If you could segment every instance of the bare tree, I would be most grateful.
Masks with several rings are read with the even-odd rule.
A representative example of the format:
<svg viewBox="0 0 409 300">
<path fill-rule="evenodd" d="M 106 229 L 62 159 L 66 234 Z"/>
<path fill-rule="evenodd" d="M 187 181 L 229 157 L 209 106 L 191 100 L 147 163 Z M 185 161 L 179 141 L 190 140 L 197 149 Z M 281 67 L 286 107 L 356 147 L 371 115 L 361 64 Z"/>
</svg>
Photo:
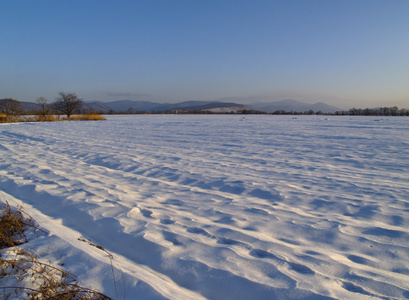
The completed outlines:
<svg viewBox="0 0 409 300">
<path fill-rule="evenodd" d="M 82 99 L 78 98 L 76 94 L 74 93 L 69 93 L 59 92 L 59 97 L 57 97 L 55 103 L 54 101 L 53 106 L 57 112 L 67 115 L 68 120 L 72 114 L 79 112 L 82 106 Z"/>
<path fill-rule="evenodd" d="M 36 100 L 36 101 L 40 108 L 37 112 L 41 119 L 45 120 L 47 115 L 49 114 L 51 109 L 51 105 L 48 102 L 46 98 L 42 97 L 41 97 Z"/>
<path fill-rule="evenodd" d="M 24 109 L 20 103 L 20 102 L 11 98 L 0 99 L 0 109 L 6 116 L 7 121 L 12 121 L 16 119 L 16 117 L 24 112 Z"/>
</svg>

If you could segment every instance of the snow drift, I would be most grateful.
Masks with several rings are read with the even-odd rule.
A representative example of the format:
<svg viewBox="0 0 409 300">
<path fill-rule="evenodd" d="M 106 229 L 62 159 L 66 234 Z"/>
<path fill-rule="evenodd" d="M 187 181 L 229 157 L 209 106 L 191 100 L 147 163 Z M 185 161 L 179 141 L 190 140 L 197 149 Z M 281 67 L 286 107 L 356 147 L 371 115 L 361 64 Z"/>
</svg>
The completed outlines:
<svg viewBox="0 0 409 300">
<path fill-rule="evenodd" d="M 105 122 L 72 122 L 5 124 L 0 125 L 0 188 L 3 198 L 15 204 L 21 203 L 40 225 L 49 230 L 49 235 L 66 267 L 82 281 L 113 297 L 115 293 L 109 261 L 103 252 L 78 240 L 82 236 L 102 246 L 114 256 L 113 265 L 125 275 L 117 292 L 122 296 L 125 289 L 126 299 L 199 299 L 353 299 L 395 299 L 409 298 L 409 126 L 406 118 L 366 118 L 301 116 L 267 116 L 140 115 L 136 116 L 109 116 Z M 44 250 L 50 239 L 40 238 L 32 246 Z"/>
</svg>

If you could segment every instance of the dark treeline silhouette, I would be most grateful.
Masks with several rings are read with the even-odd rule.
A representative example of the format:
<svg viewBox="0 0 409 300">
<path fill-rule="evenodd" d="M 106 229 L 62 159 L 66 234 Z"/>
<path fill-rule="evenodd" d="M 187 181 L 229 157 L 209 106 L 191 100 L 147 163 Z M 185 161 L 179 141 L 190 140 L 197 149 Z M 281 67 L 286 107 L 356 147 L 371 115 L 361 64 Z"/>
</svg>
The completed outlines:
<svg viewBox="0 0 409 300">
<path fill-rule="evenodd" d="M 392 106 L 394 107 L 385 107 L 369 109 L 369 108 L 362 109 L 360 108 L 352 108 L 347 111 L 341 111 L 334 113 L 337 115 L 343 115 L 364 116 L 409 116 L 409 110 L 404 108 L 400 109 L 396 106 Z"/>
<path fill-rule="evenodd" d="M 325 113 L 321 111 L 315 111 L 311 110 L 302 112 L 293 111 L 277 110 L 273 112 L 269 113 L 262 111 L 243 109 L 233 112 L 215 112 L 207 110 L 195 110 L 191 111 L 180 109 L 174 110 L 156 111 L 154 110 L 149 112 L 145 111 L 136 111 L 132 109 L 129 109 L 126 111 L 117 112 L 111 109 L 107 114 L 219 114 L 223 114 L 227 115 L 234 114 L 253 114 L 276 115 L 323 115 L 346 116 L 346 115 L 353 116 L 409 116 L 409 110 L 404 108 L 400 109 L 395 106 L 393 107 L 387 107 L 370 109 L 368 108 L 363 109 L 359 108 L 352 108 L 348 110 L 344 111 L 338 111 L 334 113 Z M 103 112 L 99 112 L 97 113 L 104 114 Z"/>
<path fill-rule="evenodd" d="M 9 122 L 36 122 L 51 121 L 64 120 L 61 116 L 65 115 L 67 120 L 105 120 L 105 118 L 97 114 L 82 109 L 82 99 L 78 98 L 75 93 L 69 93 L 59 92 L 59 95 L 53 103 L 48 103 L 47 98 L 41 97 L 36 100 L 36 104 L 32 103 L 29 109 L 25 109 L 19 101 L 11 98 L 0 99 L 0 123 Z"/>
<path fill-rule="evenodd" d="M 83 107 L 83 102 L 73 93 L 66 93 L 60 92 L 54 103 L 48 103 L 46 98 L 41 97 L 37 99 L 37 109 L 24 110 L 19 101 L 11 98 L 0 99 L 0 121 L 11 120 L 15 118 L 19 115 L 37 115 L 43 119 L 48 115 L 53 114 L 61 114 L 66 115 L 69 119 L 71 115 L 75 113 L 84 114 L 169 114 L 251 114 L 278 115 L 317 115 L 360 116 L 409 116 L 409 109 L 402 108 L 400 109 L 396 106 L 391 107 L 367 108 L 353 108 L 343 111 L 338 111 L 334 113 L 325 113 L 321 111 L 316 111 L 310 110 L 302 112 L 294 111 L 278 110 L 269 113 L 262 111 L 247 109 L 241 109 L 236 111 L 226 112 L 220 112 L 208 110 L 191 110 L 177 109 L 161 111 L 138 111 L 131 107 L 125 111 L 115 111 L 111 109 L 109 112 L 103 111 L 97 111 L 91 108 Z"/>
</svg>

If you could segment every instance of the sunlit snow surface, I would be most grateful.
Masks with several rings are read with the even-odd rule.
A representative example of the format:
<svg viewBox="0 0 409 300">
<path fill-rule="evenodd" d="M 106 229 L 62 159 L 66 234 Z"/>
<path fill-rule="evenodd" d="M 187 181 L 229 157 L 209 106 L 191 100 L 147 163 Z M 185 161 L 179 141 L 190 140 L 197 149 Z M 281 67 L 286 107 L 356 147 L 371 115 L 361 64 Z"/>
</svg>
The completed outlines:
<svg viewBox="0 0 409 300">
<path fill-rule="evenodd" d="M 189 298 L 228 299 L 373 299 L 409 299 L 409 118 L 366 117 L 285 116 L 191 115 L 137 115 L 133 116 L 108 116 L 108 121 L 0 124 L 0 189 L 3 193 L 2 200 L 24 204 L 42 226 L 48 229 L 64 264 L 84 282 L 116 298 L 109 261 L 100 250 L 76 240 L 81 235 L 102 246 L 114 255 L 113 265 L 124 272 L 124 280 L 117 277 L 119 298 L 123 297 L 124 284 L 127 299 Z M 45 250 L 50 239 L 39 238 L 35 246 Z"/>
</svg>

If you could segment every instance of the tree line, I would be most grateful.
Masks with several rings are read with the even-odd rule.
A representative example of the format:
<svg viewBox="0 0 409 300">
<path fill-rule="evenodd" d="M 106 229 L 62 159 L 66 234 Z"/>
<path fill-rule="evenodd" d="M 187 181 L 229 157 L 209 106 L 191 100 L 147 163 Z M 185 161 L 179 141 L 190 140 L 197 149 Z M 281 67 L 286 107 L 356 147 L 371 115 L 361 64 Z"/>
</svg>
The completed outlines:
<svg viewBox="0 0 409 300">
<path fill-rule="evenodd" d="M 404 108 L 400 109 L 396 106 L 392 106 L 394 107 L 383 107 L 370 109 L 368 108 L 363 109 L 359 108 L 352 108 L 347 111 L 341 111 L 335 113 L 338 115 L 343 115 L 364 116 L 409 116 L 409 110 Z"/>
<path fill-rule="evenodd" d="M 34 112 L 38 119 L 38 121 L 46 121 L 48 117 L 53 114 L 62 115 L 66 115 L 67 119 L 69 120 L 73 114 L 79 113 L 81 111 L 83 100 L 79 98 L 75 93 L 71 93 L 59 92 L 58 96 L 53 103 L 48 103 L 47 99 L 43 97 L 38 98 L 36 102 L 40 108 Z M 26 113 L 23 107 L 19 101 L 11 98 L 0 99 L 0 110 L 3 115 L 0 118 L 3 118 L 7 122 L 11 122 L 16 121 L 21 115 Z"/>
<path fill-rule="evenodd" d="M 225 112 L 215 112 L 207 110 L 185 110 L 181 109 L 173 110 L 154 110 L 150 111 L 140 110 L 136 110 L 131 107 L 125 111 L 115 111 L 111 109 L 110 111 L 106 112 L 106 114 L 121 115 L 153 114 L 215 114 L 220 115 L 243 114 L 247 114 L 278 115 L 339 115 L 382 116 L 409 116 L 409 110 L 404 108 L 400 109 L 396 109 L 396 107 L 388 107 L 376 109 L 359 109 L 353 108 L 346 111 L 338 111 L 334 113 L 326 113 L 319 110 L 319 111 L 310 110 L 302 112 L 295 111 L 277 110 L 273 112 L 268 112 L 256 110 L 248 109 L 242 109 L 237 111 Z"/>
<path fill-rule="evenodd" d="M 36 102 L 39 108 L 34 111 L 26 112 L 18 100 L 7 98 L 0 100 L 0 121 L 11 122 L 16 121 L 22 114 L 35 114 L 37 117 L 37 121 L 47 121 L 53 115 L 65 115 L 69 121 L 73 114 L 80 114 L 83 104 L 83 99 L 79 98 L 75 93 L 70 93 L 60 92 L 54 102 L 50 103 L 43 97 L 38 98 Z M 236 112 L 215 112 L 204 110 L 185 111 L 181 109 L 176 110 L 156 111 L 147 112 L 145 111 L 135 111 L 131 106 L 127 111 L 117 112 L 110 110 L 107 114 L 257 114 L 280 115 L 339 115 L 362 116 L 409 116 L 409 110 L 404 108 L 400 109 L 396 106 L 391 107 L 369 108 L 362 109 L 360 108 L 354 108 L 344 111 L 338 111 L 334 113 L 324 113 L 321 111 L 316 111 L 311 110 L 303 112 L 279 110 L 269 113 L 262 111 L 243 109 Z"/>
</svg>

